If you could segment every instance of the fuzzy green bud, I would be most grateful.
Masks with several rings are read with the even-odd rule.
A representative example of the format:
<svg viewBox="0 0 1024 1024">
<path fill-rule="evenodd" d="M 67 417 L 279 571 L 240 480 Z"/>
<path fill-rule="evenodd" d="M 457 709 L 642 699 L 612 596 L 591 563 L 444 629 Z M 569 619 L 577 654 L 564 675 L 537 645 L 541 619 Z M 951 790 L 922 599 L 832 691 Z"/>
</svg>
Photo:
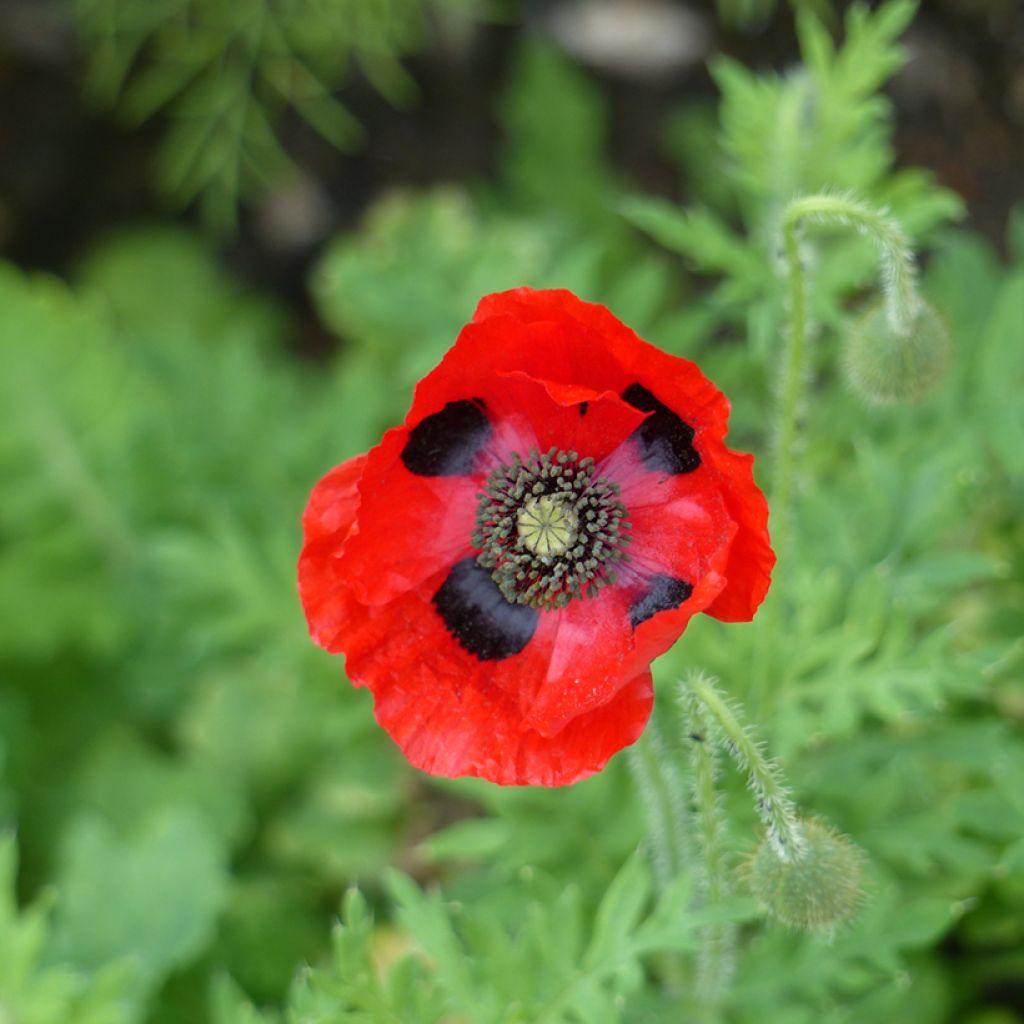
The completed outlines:
<svg viewBox="0 0 1024 1024">
<path fill-rule="evenodd" d="M 929 393 L 941 379 L 949 360 L 950 348 L 949 335 L 941 316 L 928 304 L 920 300 L 906 331 L 899 331 L 894 328 L 885 304 L 881 301 L 868 309 L 853 325 L 848 336 L 843 359 L 846 378 L 851 387 L 871 404 L 887 404 L 920 399 Z"/>
<path fill-rule="evenodd" d="M 800 856 L 782 860 L 771 843 L 765 838 L 747 863 L 745 874 L 751 890 L 766 911 L 785 925 L 807 931 L 830 933 L 854 916 L 863 899 L 862 879 L 865 857 L 856 845 L 821 821 L 812 819 L 801 822 L 804 850 Z"/>
</svg>

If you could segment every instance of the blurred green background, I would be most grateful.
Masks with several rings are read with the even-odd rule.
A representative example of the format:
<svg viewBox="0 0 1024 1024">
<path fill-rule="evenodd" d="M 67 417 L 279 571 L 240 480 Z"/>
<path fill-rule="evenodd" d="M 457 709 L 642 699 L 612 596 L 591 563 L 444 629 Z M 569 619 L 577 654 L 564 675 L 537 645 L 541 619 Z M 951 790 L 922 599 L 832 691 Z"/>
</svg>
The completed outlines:
<svg viewBox="0 0 1024 1024">
<path fill-rule="evenodd" d="M 329 467 L 376 442 L 487 292 L 516 285 L 561 286 L 604 304 L 653 343 L 696 360 L 733 400 L 732 443 L 757 454 L 761 483 L 769 483 L 774 396 L 785 311 L 776 226 L 784 203 L 807 191 L 846 190 L 893 213 L 922 252 L 922 288 L 949 327 L 955 355 L 940 389 L 920 404 L 872 409 L 847 391 L 839 367 L 851 323 L 875 298 L 876 261 L 869 240 L 825 229 L 807 232 L 816 333 L 801 443 L 794 549 L 771 593 L 777 627 L 756 649 L 767 692 L 752 710 L 804 808 L 825 816 L 867 850 L 871 865 L 865 912 L 830 944 L 784 931 L 740 898 L 725 909 L 743 935 L 724 1020 L 1008 1024 L 1024 1016 L 1024 207 L 1024 10 L 1012 0 L 857 5 L 761 0 L 472 3 L 467 0 L 3 0 L 0 9 L 0 722 L 0 1021 L 20 1024 L 689 1021 L 686 963 L 701 947 L 701 924 L 681 886 L 655 896 L 640 857 L 645 815 L 621 756 L 602 775 L 564 791 L 503 790 L 482 782 L 432 780 L 407 767 L 335 660 L 310 644 L 294 587 L 300 514 L 310 487 Z M 655 669 L 662 689 L 690 666 L 710 671 L 740 700 L 749 694 L 757 626 L 698 621 Z M 756 843 L 756 821 L 738 778 L 722 777 L 736 865 Z"/>
</svg>

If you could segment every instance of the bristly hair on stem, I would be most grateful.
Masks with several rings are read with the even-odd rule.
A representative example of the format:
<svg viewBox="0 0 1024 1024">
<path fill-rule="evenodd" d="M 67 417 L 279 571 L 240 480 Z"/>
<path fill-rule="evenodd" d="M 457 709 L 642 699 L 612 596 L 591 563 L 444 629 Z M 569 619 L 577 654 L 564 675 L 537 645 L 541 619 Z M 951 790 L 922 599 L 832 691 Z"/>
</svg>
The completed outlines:
<svg viewBox="0 0 1024 1024">
<path fill-rule="evenodd" d="M 876 209 L 846 193 L 826 192 L 794 199 L 784 210 L 781 225 L 784 239 L 803 222 L 850 227 L 874 240 L 878 248 L 881 286 L 890 328 L 896 335 L 907 336 L 912 329 L 921 306 L 917 285 L 917 265 L 913 249 L 902 227 L 885 208 Z"/>
<path fill-rule="evenodd" d="M 680 700 L 697 700 L 710 717 L 717 732 L 719 740 L 741 771 L 746 775 L 748 787 L 754 797 L 756 810 L 765 830 L 766 838 L 779 860 L 784 862 L 799 859 L 805 851 L 805 839 L 795 806 L 778 764 L 765 755 L 762 743 L 755 738 L 750 727 L 741 724 L 739 711 L 724 698 L 712 679 L 697 671 L 689 675 L 681 684 Z"/>
<path fill-rule="evenodd" d="M 655 722 L 651 721 L 640 740 L 627 750 L 627 763 L 643 801 L 647 825 L 646 833 L 656 883 L 659 890 L 664 891 L 683 869 L 692 863 L 689 847 L 689 816 L 684 783 L 675 760 L 667 755 L 664 740 Z"/>
<path fill-rule="evenodd" d="M 718 905 L 729 896 L 730 890 L 726 844 L 726 823 L 716 782 L 719 770 L 719 753 L 704 706 L 690 689 L 682 688 L 678 694 L 684 733 L 689 742 L 689 757 L 691 773 L 691 799 L 698 852 L 697 871 L 698 897 L 710 906 Z M 728 922 L 707 927 L 698 952 L 695 985 L 700 1010 L 708 1020 L 714 1020 L 735 971 L 736 928 Z"/>
<path fill-rule="evenodd" d="M 917 266 L 914 251 L 900 224 L 884 209 L 876 209 L 847 193 L 824 192 L 795 198 L 783 210 L 779 222 L 781 266 L 788 292 L 787 326 L 778 387 L 778 399 L 773 440 L 774 453 L 770 501 L 775 549 L 781 565 L 785 566 L 794 543 L 792 517 L 798 473 L 799 426 L 808 384 L 808 350 L 815 326 L 812 322 L 807 263 L 801 244 L 800 228 L 807 223 L 847 227 L 874 239 L 879 253 L 879 278 L 890 341 L 898 351 L 895 359 L 874 359 L 889 368 L 908 369 L 900 375 L 911 378 L 895 391 L 913 393 L 928 385 L 940 374 L 943 364 L 940 331 L 926 332 L 923 350 L 918 337 L 924 306 L 917 287 Z M 756 712 L 760 709 L 773 663 L 768 653 L 768 639 L 775 631 L 779 602 L 777 594 L 766 606 L 758 622 L 750 688 Z M 858 390 L 884 393 L 886 384 L 872 386 L 870 372 L 857 377 L 865 382 Z"/>
</svg>

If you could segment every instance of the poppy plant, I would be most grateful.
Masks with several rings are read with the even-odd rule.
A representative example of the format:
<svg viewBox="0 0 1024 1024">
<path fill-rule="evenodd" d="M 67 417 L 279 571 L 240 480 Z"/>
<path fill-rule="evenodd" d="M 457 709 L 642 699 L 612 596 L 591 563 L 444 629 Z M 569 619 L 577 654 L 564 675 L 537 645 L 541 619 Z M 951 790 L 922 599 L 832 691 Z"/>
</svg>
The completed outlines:
<svg viewBox="0 0 1024 1024">
<path fill-rule="evenodd" d="M 752 457 L 725 447 L 729 402 L 692 362 L 668 355 L 638 337 L 602 306 L 583 302 L 567 291 L 519 289 L 485 297 L 441 363 L 419 383 L 405 423 L 387 432 L 379 445 L 333 469 L 314 487 L 303 519 L 304 543 L 299 562 L 299 591 L 313 639 L 330 652 L 345 653 L 348 677 L 374 694 L 376 717 L 416 767 L 443 776 L 475 775 L 503 784 L 567 785 L 601 769 L 612 754 L 638 739 L 654 701 L 649 662 L 672 645 L 697 611 L 728 621 L 750 620 L 767 590 L 774 559 L 767 536 L 767 505 L 752 476 Z"/>
</svg>

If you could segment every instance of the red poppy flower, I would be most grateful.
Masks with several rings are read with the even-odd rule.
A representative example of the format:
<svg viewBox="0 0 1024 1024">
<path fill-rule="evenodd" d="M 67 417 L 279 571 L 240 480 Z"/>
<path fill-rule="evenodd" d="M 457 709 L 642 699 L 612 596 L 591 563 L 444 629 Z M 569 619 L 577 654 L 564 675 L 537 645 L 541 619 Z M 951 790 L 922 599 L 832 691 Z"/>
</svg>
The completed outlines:
<svg viewBox="0 0 1024 1024">
<path fill-rule="evenodd" d="M 349 678 L 374 693 L 376 717 L 416 767 L 442 776 L 475 775 L 503 784 L 566 785 L 601 769 L 611 755 L 640 736 L 652 707 L 651 660 L 671 646 L 697 611 L 728 621 L 749 620 L 767 591 L 774 558 L 767 537 L 765 500 L 752 479 L 752 457 L 725 447 L 729 402 L 692 364 L 645 343 L 601 306 L 583 302 L 568 292 L 523 289 L 487 296 L 440 364 L 420 382 L 404 424 L 387 432 L 379 446 L 333 469 L 314 487 L 304 518 L 305 541 L 299 563 L 299 590 L 313 639 L 329 651 L 345 653 Z"/>
</svg>

